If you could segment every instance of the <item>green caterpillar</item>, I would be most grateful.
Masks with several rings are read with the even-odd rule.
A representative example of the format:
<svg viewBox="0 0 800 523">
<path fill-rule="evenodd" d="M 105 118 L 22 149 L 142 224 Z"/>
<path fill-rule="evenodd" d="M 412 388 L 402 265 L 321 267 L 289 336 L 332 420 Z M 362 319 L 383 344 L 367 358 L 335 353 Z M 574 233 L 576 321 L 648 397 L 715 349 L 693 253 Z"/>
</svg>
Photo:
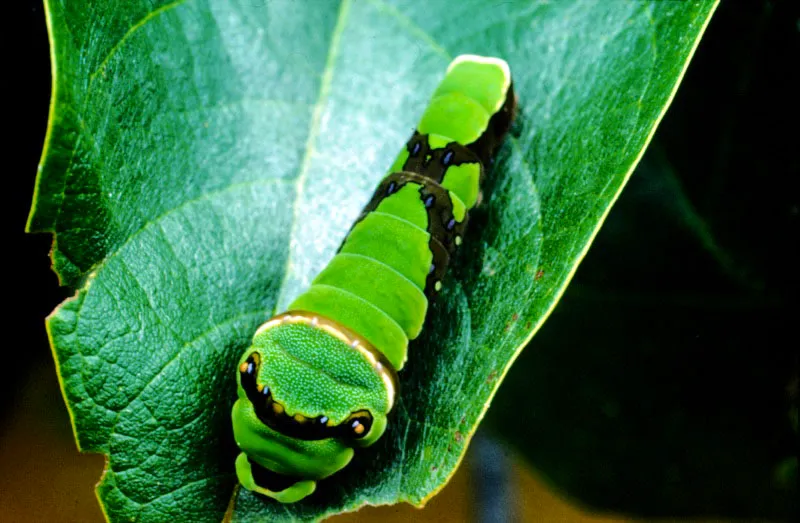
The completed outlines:
<svg viewBox="0 0 800 523">
<path fill-rule="evenodd" d="M 370 446 L 382 436 L 398 391 L 397 371 L 406 363 L 408 342 L 420 335 L 430 300 L 440 291 L 447 266 L 463 239 L 469 212 L 479 201 L 481 181 L 512 122 L 516 105 L 508 64 L 501 59 L 462 54 L 451 63 L 413 135 L 363 211 L 331 262 L 289 307 L 289 312 L 277 315 L 259 328 L 238 366 L 238 398 L 231 412 L 235 439 L 241 451 L 235 463 L 241 486 L 287 504 L 311 495 L 317 483 L 348 465 L 356 448 Z"/>
</svg>

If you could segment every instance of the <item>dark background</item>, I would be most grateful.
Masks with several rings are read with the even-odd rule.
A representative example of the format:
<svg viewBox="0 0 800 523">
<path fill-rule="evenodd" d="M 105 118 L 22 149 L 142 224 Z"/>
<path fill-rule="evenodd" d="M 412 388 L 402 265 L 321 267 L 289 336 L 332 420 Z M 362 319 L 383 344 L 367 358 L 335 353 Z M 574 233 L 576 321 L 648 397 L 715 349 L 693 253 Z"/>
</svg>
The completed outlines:
<svg viewBox="0 0 800 523">
<path fill-rule="evenodd" d="M 10 327 L 3 354 L 6 364 L 0 365 L 0 422 L 14 405 L 20 386 L 37 365 L 53 366 L 43 320 L 70 292 L 59 287 L 57 278 L 50 268 L 49 252 L 51 241 L 50 235 L 31 235 L 24 232 L 33 193 L 34 184 L 47 126 L 51 83 L 48 36 L 41 2 L 29 2 L 28 9 L 20 9 L 19 16 L 9 16 L 7 23 L 14 19 L 17 26 L 24 23 L 24 29 L 19 33 L 24 39 L 8 46 L 17 48 L 8 54 L 12 64 L 4 82 L 6 89 L 11 89 L 11 96 L 7 97 L 6 115 L 16 115 L 8 121 L 13 125 L 6 129 L 11 142 L 6 145 L 5 179 L 7 184 L 4 223 L 6 246 L 4 258 L 8 276 L 6 284 L 11 286 L 12 292 L 6 292 L 7 323 Z"/>
<path fill-rule="evenodd" d="M 717 10 L 674 101 L 641 164 L 624 191 L 560 305 L 516 363 L 487 417 L 486 426 L 518 450 L 557 488 L 590 507 L 649 516 L 719 515 L 729 517 L 761 517 L 790 520 L 797 515 L 797 485 L 798 293 L 800 194 L 798 183 L 798 81 L 800 19 L 793 1 L 724 1 Z M 49 267 L 50 236 L 23 233 L 46 128 L 50 87 L 48 44 L 43 10 L 37 1 L 8 18 L 24 37 L 6 48 L 11 61 L 6 112 L 11 143 L 6 147 L 6 250 L 6 333 L 0 375 L 0 441 L 26 441 L 9 435 L 22 414 L 42 422 L 25 430 L 58 432 L 62 442 L 69 439 L 67 416 L 59 393 L 43 320 L 71 292 L 61 288 Z M 0 469 L 1 485 L 26 482 L 4 457 Z M 75 476 L 75 481 L 95 481 L 101 461 L 92 461 L 91 475 Z"/>
</svg>

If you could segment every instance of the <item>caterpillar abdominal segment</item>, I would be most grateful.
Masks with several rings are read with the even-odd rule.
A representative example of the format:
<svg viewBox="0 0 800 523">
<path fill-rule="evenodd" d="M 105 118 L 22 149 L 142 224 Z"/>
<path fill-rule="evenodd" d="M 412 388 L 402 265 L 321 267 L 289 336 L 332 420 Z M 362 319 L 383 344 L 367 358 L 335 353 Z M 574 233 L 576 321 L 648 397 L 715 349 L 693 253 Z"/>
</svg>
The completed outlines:
<svg viewBox="0 0 800 523">
<path fill-rule="evenodd" d="M 429 236 L 428 246 L 432 259 L 423 289 L 429 299 L 437 292 L 436 283 L 442 281 L 452 256 L 459 245 L 464 234 L 468 219 L 466 213 L 461 213 L 461 221 L 456 219 L 451 193 L 434 180 L 413 172 L 403 171 L 390 174 L 383 180 L 372 198 L 356 221 L 354 228 L 364 219 L 375 213 L 386 195 L 391 195 L 410 184 L 416 187 L 427 214 L 428 227 L 426 231 Z M 339 252 L 346 248 L 347 241 L 345 241 Z"/>
<path fill-rule="evenodd" d="M 347 235 L 333 259 L 286 311 L 260 326 L 237 368 L 238 398 L 232 410 L 234 437 L 241 451 L 236 461 L 237 477 L 245 488 L 284 503 L 296 502 L 314 493 L 317 482 L 346 467 L 359 447 L 370 446 L 383 435 L 398 392 L 397 373 L 406 363 L 408 343 L 420 335 L 430 302 L 440 290 L 450 261 L 463 243 L 470 209 L 480 200 L 480 185 L 514 118 L 516 103 L 508 65 L 501 59 L 462 54 L 451 63 L 414 132 Z"/>
</svg>

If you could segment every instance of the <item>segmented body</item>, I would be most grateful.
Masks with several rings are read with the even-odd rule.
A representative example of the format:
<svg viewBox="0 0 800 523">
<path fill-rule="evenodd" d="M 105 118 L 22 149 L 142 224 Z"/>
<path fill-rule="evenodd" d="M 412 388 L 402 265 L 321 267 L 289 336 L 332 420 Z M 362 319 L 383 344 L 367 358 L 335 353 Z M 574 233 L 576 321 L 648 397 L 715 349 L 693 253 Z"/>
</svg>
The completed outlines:
<svg viewBox="0 0 800 523">
<path fill-rule="evenodd" d="M 279 314 L 260 327 L 238 365 L 238 398 L 232 412 L 234 438 L 242 451 L 235 462 L 239 482 L 246 488 L 288 504 L 314 493 L 316 482 L 347 466 L 354 454 L 354 448 L 372 445 L 384 432 L 398 392 L 397 372 L 407 362 L 409 341 L 420 336 L 430 301 L 441 289 L 448 266 L 464 240 L 469 211 L 480 201 L 480 184 L 513 119 L 516 104 L 507 63 L 499 59 L 465 55 L 453 60 L 415 131 L 344 240 L 337 254 L 306 290 L 291 303 L 288 312 Z"/>
<path fill-rule="evenodd" d="M 481 181 L 512 120 L 515 102 L 509 76 L 503 75 L 507 82 L 504 99 L 482 99 L 485 84 L 468 80 L 469 71 L 440 85 L 422 118 L 419 126 L 366 206 L 332 261 L 314 280 L 311 287 L 290 305 L 288 309 L 317 312 L 359 333 L 385 354 L 398 371 L 407 359 L 407 344 L 420 334 L 426 315 L 429 299 L 441 290 L 443 278 L 454 254 L 463 242 L 468 220 L 468 211 L 478 202 Z M 456 61 L 450 67 L 451 72 L 465 63 Z"/>
</svg>

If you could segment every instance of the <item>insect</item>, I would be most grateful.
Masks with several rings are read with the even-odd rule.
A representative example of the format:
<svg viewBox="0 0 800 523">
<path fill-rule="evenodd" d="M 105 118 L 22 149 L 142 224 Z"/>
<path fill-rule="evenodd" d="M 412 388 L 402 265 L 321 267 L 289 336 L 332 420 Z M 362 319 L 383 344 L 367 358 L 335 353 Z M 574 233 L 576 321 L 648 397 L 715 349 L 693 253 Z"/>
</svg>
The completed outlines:
<svg viewBox="0 0 800 523">
<path fill-rule="evenodd" d="M 469 210 L 479 202 L 481 181 L 514 118 L 516 104 L 508 64 L 499 58 L 461 55 L 450 64 L 412 136 L 351 229 L 334 258 L 285 312 L 270 319 L 258 329 L 238 365 L 238 397 L 232 412 L 234 435 L 241 452 L 234 463 L 238 478 L 243 487 L 285 503 L 297 502 L 315 491 L 316 482 L 346 467 L 357 448 L 374 444 L 387 429 L 387 417 L 398 395 L 398 372 L 406 363 L 408 343 L 421 333 L 429 302 L 440 290 L 447 265 L 463 241 Z"/>
</svg>

